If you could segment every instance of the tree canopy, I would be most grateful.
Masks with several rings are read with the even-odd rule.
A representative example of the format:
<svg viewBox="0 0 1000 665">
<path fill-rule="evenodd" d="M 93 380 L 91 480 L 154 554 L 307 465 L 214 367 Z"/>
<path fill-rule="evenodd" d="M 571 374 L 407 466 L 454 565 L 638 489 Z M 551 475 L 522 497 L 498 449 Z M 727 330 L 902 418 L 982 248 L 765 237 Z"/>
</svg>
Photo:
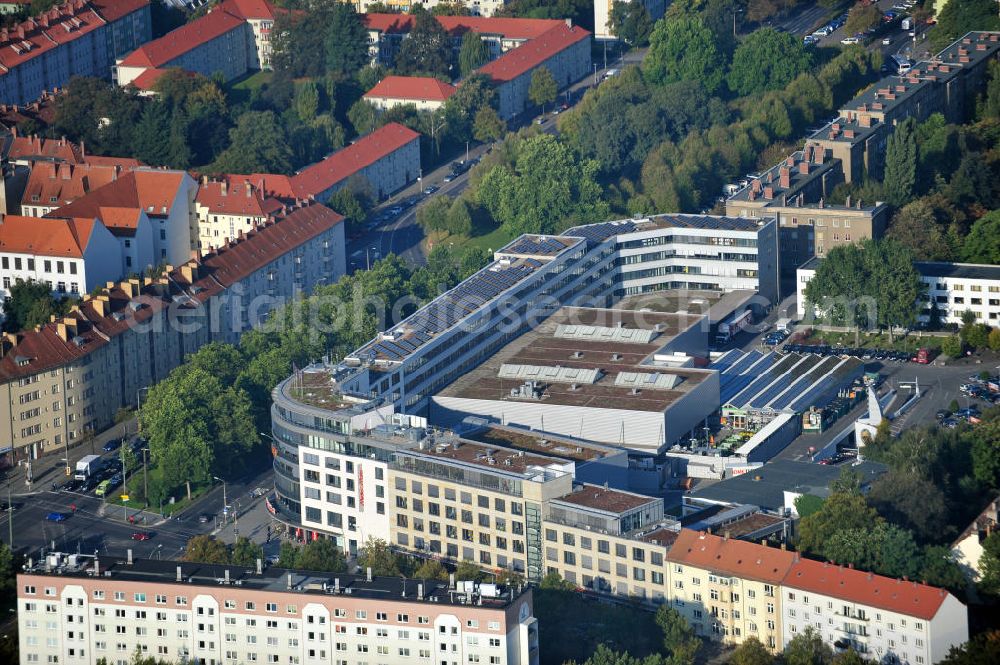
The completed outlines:
<svg viewBox="0 0 1000 665">
<path fill-rule="evenodd" d="M 958 0 L 950 1 L 937 13 L 936 22 L 930 36 L 933 48 L 943 48 L 970 31 L 977 30 L 991 31 L 1000 29 L 1000 20 L 995 2 L 991 0 Z"/>
<path fill-rule="evenodd" d="M 976 221 L 965 239 L 961 250 L 963 260 L 970 263 L 1000 264 L 1000 210 L 993 210 Z"/>
<path fill-rule="evenodd" d="M 532 72 L 528 93 L 528 97 L 533 104 L 544 107 L 549 103 L 554 102 L 558 93 L 558 86 L 549 69 L 544 66 L 540 66 Z"/>
<path fill-rule="evenodd" d="M 485 42 L 480 34 L 471 30 L 463 34 L 458 57 L 459 68 L 462 78 L 466 77 L 475 70 L 488 62 L 490 58 L 490 50 L 489 45 Z"/>
<path fill-rule="evenodd" d="M 61 315 L 67 313 L 75 300 L 68 298 L 56 298 L 47 283 L 30 280 L 17 279 L 8 289 L 9 294 L 4 305 L 4 314 L 3 329 L 8 332 L 17 332 L 50 322 L 51 315 Z"/>
<path fill-rule="evenodd" d="M 432 76 L 437 75 L 451 78 L 452 60 L 451 38 L 435 17 L 418 5 L 419 10 L 414 9 L 415 20 L 413 28 L 401 44 L 395 63 L 397 73 L 405 75 L 419 74 Z"/>
<path fill-rule="evenodd" d="M 728 79 L 730 89 L 741 95 L 747 95 L 762 91 L 783 89 L 802 73 L 808 70 L 812 63 L 812 56 L 804 47 L 801 40 L 791 33 L 779 32 L 772 28 L 763 28 L 755 31 L 743 40 L 734 53 Z"/>
<path fill-rule="evenodd" d="M 609 31 L 630 46 L 635 47 L 647 46 L 649 39 L 653 29 L 654 23 L 644 3 L 640 0 L 631 0 L 626 2 L 615 0 L 612 4 L 609 14 Z"/>
<path fill-rule="evenodd" d="M 642 69 L 647 80 L 657 85 L 678 81 L 699 81 L 711 94 L 719 89 L 725 76 L 726 60 L 716 49 L 714 35 L 699 16 L 683 16 L 675 19 L 666 18 L 657 22 L 650 37 L 650 46 Z"/>
</svg>

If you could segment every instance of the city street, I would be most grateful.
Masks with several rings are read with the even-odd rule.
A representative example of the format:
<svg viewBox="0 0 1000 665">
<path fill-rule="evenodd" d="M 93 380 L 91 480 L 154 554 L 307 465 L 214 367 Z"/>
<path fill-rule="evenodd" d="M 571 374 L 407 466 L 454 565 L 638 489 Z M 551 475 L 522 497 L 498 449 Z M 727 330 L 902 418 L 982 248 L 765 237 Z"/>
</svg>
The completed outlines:
<svg viewBox="0 0 1000 665">
<path fill-rule="evenodd" d="M 376 260 L 390 253 L 394 253 L 413 265 L 423 265 L 426 261 L 423 243 L 424 235 L 416 220 L 416 212 L 430 197 L 423 196 L 423 190 L 432 185 L 441 188 L 431 196 L 446 195 L 454 198 L 462 193 L 468 185 L 470 171 L 466 170 L 447 184 L 443 179 L 451 173 L 452 161 L 465 159 L 463 154 L 442 164 L 432 171 L 423 173 L 422 179 L 397 192 L 385 202 L 372 211 L 371 218 L 407 198 L 416 197 L 420 199 L 416 205 L 405 210 L 393 221 L 373 230 L 366 231 L 361 237 L 348 242 L 346 251 L 349 271 L 364 269 Z M 647 49 L 638 49 L 627 53 L 616 59 L 609 59 L 605 68 L 603 57 L 600 63 L 595 62 L 594 73 L 585 77 L 560 94 L 560 100 L 568 100 L 570 107 L 578 102 L 589 89 L 600 83 L 607 71 L 627 65 L 641 63 Z M 556 135 L 558 115 L 545 114 L 540 128 L 547 133 Z M 470 160 L 477 160 L 485 154 L 491 146 L 483 145 L 470 146 L 468 156 Z M 509 124 L 509 129 L 514 131 L 520 127 L 532 124 L 538 116 L 522 114 L 517 123 Z"/>
</svg>

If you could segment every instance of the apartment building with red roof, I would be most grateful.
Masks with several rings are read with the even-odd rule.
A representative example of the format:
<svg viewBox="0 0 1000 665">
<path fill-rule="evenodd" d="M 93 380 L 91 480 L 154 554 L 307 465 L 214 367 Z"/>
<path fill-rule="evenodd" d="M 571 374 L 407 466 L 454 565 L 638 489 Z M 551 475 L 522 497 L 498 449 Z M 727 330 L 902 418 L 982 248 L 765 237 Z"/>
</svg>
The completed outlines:
<svg viewBox="0 0 1000 665">
<path fill-rule="evenodd" d="M 21 201 L 21 214 L 40 217 L 85 195 L 115 180 L 121 174 L 121 169 L 116 165 L 102 165 L 76 164 L 65 162 L 38 162 L 31 168 Z"/>
<path fill-rule="evenodd" d="M 161 380 L 188 355 L 210 341 L 236 342 L 244 331 L 262 322 L 270 311 L 301 291 L 309 292 L 318 284 L 336 281 L 345 271 L 343 218 L 321 204 L 302 202 L 279 211 L 269 222 L 212 251 L 167 268 L 159 277 L 111 281 L 96 297 L 86 293 L 69 314 L 37 328 L 3 336 L 0 341 L 0 436 L 13 450 L 12 458 L 23 459 L 77 441 L 88 431 L 98 431 L 112 424 L 116 410 L 133 402 L 137 390 Z M 65 224 L 64 220 L 35 220 L 51 224 Z"/>
<path fill-rule="evenodd" d="M 533 71 L 543 66 L 548 69 L 561 89 L 587 75 L 591 70 L 590 33 L 565 21 L 545 19 L 521 19 L 441 16 L 436 19 L 451 36 L 457 49 L 464 34 L 470 31 L 476 32 L 491 48 L 492 60 L 477 71 L 488 76 L 497 90 L 499 116 L 508 119 L 524 111 L 530 104 L 527 93 Z M 366 14 L 365 19 L 373 61 L 392 66 L 402 41 L 416 23 L 412 15 Z"/>
<path fill-rule="evenodd" d="M 117 62 L 116 79 L 121 86 L 132 84 L 143 90 L 149 90 L 165 69 L 177 68 L 211 77 L 218 73 L 228 82 L 253 70 L 270 69 L 271 36 L 274 20 L 274 7 L 266 0 L 225 0 L 211 8 L 204 16 L 183 25 L 160 38 L 145 44 Z"/>
<path fill-rule="evenodd" d="M 198 183 L 185 171 L 142 167 L 121 173 L 111 181 L 64 206 L 48 213 L 48 217 L 86 217 L 103 218 L 107 210 L 126 209 L 136 211 L 138 235 L 131 237 L 123 230 L 117 234 L 122 244 L 122 274 L 141 272 L 148 267 L 166 263 L 177 264 L 187 259 L 193 249 L 197 249 L 198 229 L 195 205 Z M 148 240 L 142 230 L 147 222 L 151 231 Z"/>
<path fill-rule="evenodd" d="M 432 77 L 405 76 L 396 76 L 392 75 L 384 78 L 363 95 L 365 99 L 381 110 L 387 110 L 397 106 L 409 104 L 415 106 L 418 111 L 427 111 L 439 109 L 444 103 L 458 88 Z"/>
<path fill-rule="evenodd" d="M 774 652 L 783 649 L 781 625 L 781 583 L 795 562 L 795 555 L 785 550 L 682 528 L 668 553 L 672 590 L 671 603 L 690 623 L 697 634 L 735 645 L 750 637 L 755 637 Z"/>
<path fill-rule="evenodd" d="M 830 563 L 798 558 L 783 580 L 782 619 L 783 645 L 809 627 L 815 628 L 825 641 L 839 650 L 852 648 L 866 659 L 925 665 L 940 662 L 951 648 L 969 640 L 967 608 L 946 590 L 915 581 L 891 578 Z"/>
<path fill-rule="evenodd" d="M 119 276 L 119 244 L 100 220 L 92 217 L 53 219 L 13 215 L 6 215 L 0 222 L 0 274 L 2 281 L 0 292 L 0 303 L 9 296 L 11 286 L 18 281 L 34 281 L 46 283 L 57 296 L 78 295 Z"/>
<path fill-rule="evenodd" d="M 297 198 L 312 198 L 319 201 L 326 201 L 336 191 L 347 184 L 351 178 L 362 178 L 370 187 L 373 196 L 380 199 L 400 189 L 417 178 L 420 172 L 420 134 L 398 123 L 390 123 L 360 138 L 354 143 L 307 167 L 290 179 L 292 189 Z"/>
<path fill-rule="evenodd" d="M 445 0 L 428 0 L 424 2 L 417 0 L 390 0 L 383 2 L 376 0 L 360 0 L 356 5 L 359 12 L 368 12 L 369 7 L 375 5 L 388 7 L 408 15 L 419 2 L 425 9 L 430 10 Z M 465 6 L 470 12 L 474 18 L 489 17 L 506 4 L 506 0 L 446 0 L 451 4 L 459 4 Z"/>
<path fill-rule="evenodd" d="M 195 202 L 198 227 L 198 248 L 204 250 L 213 249 L 226 244 L 238 236 L 264 224 L 268 218 L 280 209 L 283 205 L 278 199 L 268 196 L 259 186 L 255 186 L 249 177 L 242 180 L 230 177 L 212 181 L 205 177 L 200 183 Z"/>
<path fill-rule="evenodd" d="M 905 579 L 896 579 L 830 563 L 808 559 L 795 552 L 728 537 L 681 529 L 667 556 L 670 591 L 667 601 L 687 618 L 698 634 L 735 645 L 754 636 L 776 653 L 807 628 L 814 628 L 826 643 L 838 651 L 854 648 L 864 659 L 926 665 L 939 662 L 952 647 L 968 640 L 967 608 L 948 591 Z"/>
<path fill-rule="evenodd" d="M 9 104 L 27 104 L 38 99 L 46 92 L 65 86 L 73 76 L 110 77 L 115 58 L 151 39 L 150 0 L 70 0 L 16 25 L 0 29 L 0 99 Z"/>
</svg>

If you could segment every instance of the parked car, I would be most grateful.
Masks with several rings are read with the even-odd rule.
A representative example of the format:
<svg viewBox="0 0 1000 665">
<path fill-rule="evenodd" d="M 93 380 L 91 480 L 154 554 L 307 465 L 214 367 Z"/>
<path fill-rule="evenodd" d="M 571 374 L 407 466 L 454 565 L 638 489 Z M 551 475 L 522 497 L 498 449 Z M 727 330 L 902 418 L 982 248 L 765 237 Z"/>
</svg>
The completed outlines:
<svg viewBox="0 0 1000 665">
<path fill-rule="evenodd" d="M 201 513 L 198 518 L 198 522 L 203 524 L 212 521 L 214 517 L 213 515 L 206 513 Z"/>
<path fill-rule="evenodd" d="M 886 45 L 887 46 L 892 44 L 892 38 L 890 37 L 884 37 L 881 41 L 882 45 Z"/>
<path fill-rule="evenodd" d="M 147 541 L 151 539 L 152 535 L 147 532 L 136 532 L 131 535 L 131 539 L 137 541 Z"/>
<path fill-rule="evenodd" d="M 439 190 L 439 186 L 431 185 L 424 189 L 423 193 L 428 196 L 432 195 L 433 194 Z"/>
<path fill-rule="evenodd" d="M 443 182 L 448 183 L 452 182 L 455 178 L 456 177 L 452 174 L 448 174 L 443 178 Z"/>
<path fill-rule="evenodd" d="M 103 449 L 106 452 L 111 452 L 117 450 L 121 445 L 121 441 L 117 439 L 113 439 L 104 444 Z"/>
<path fill-rule="evenodd" d="M 860 39 L 856 36 L 850 36 L 852 37 L 847 37 L 841 40 L 841 43 L 845 45 L 855 45 L 860 43 Z"/>
<path fill-rule="evenodd" d="M 68 515 L 64 513 L 60 512 L 51 512 L 47 514 L 45 520 L 53 522 L 60 522 L 64 521 L 68 519 Z"/>
<path fill-rule="evenodd" d="M 110 480 L 103 480 L 97 487 L 95 491 L 95 496 L 103 497 L 107 494 L 110 489 L 111 485 Z"/>
</svg>

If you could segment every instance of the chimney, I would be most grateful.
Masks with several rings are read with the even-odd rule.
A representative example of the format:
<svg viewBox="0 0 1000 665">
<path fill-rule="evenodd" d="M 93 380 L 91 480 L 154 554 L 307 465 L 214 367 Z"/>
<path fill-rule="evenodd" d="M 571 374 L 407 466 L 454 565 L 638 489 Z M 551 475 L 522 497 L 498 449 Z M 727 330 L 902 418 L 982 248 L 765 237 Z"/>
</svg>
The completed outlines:
<svg viewBox="0 0 1000 665">
<path fill-rule="evenodd" d="M 251 198 L 252 197 L 253 189 L 251 184 L 249 180 L 248 179 L 245 183 L 246 196 L 247 198 Z"/>
<path fill-rule="evenodd" d="M 198 278 L 198 264 L 195 262 L 190 262 L 180 266 L 180 272 L 183 279 L 189 283 L 194 283 Z"/>
<path fill-rule="evenodd" d="M 769 185 L 764 188 L 764 198 L 769 200 L 773 199 L 774 195 L 774 191 L 772 186 Z"/>
<path fill-rule="evenodd" d="M 289 572 L 287 578 L 287 589 L 292 591 L 293 587 L 293 576 L 291 572 Z"/>
<path fill-rule="evenodd" d="M 785 551 L 787 548 L 787 546 L 785 542 L 783 541 L 780 546 L 781 551 Z"/>
<path fill-rule="evenodd" d="M 848 194 L 845 199 L 845 207 L 846 207 L 850 208 L 852 199 L 851 195 Z"/>
<path fill-rule="evenodd" d="M 786 189 L 790 187 L 790 169 L 788 166 L 784 166 L 779 169 L 779 186 Z"/>
<path fill-rule="evenodd" d="M 450 572 L 449 577 L 449 589 L 454 589 L 456 585 L 455 574 Z"/>
<path fill-rule="evenodd" d="M 100 569 L 99 558 L 95 555 L 94 562 L 94 574 L 95 578 L 100 576 Z"/>
<path fill-rule="evenodd" d="M 225 585 L 229 585 L 230 583 L 230 573 L 229 569 L 225 569 L 224 574 Z"/>
<path fill-rule="evenodd" d="M 83 140 L 82 139 L 79 143 L 79 147 L 81 155 L 82 158 L 86 158 L 85 144 Z"/>
<path fill-rule="evenodd" d="M 417 598 L 418 600 L 422 600 L 424 596 L 424 586 L 422 583 L 418 583 L 417 588 Z"/>
<path fill-rule="evenodd" d="M 366 572 L 366 578 L 367 582 L 372 582 L 372 569 L 371 567 L 367 567 Z"/>
<path fill-rule="evenodd" d="M 810 162 L 805 160 L 799 163 L 799 173 L 804 175 L 808 175 L 810 171 Z"/>
<path fill-rule="evenodd" d="M 220 186 L 221 195 L 223 196 L 227 196 L 227 192 L 228 188 L 227 182 L 225 178 L 224 177 L 221 181 Z"/>
<path fill-rule="evenodd" d="M 132 564 L 133 566 L 133 551 L 130 547 L 127 550 L 127 564 L 131 566 Z"/>
<path fill-rule="evenodd" d="M 340 592 L 340 580 L 339 578 L 335 578 L 334 583 L 334 589 L 335 593 L 339 594 Z"/>
<path fill-rule="evenodd" d="M 263 571 L 263 561 L 261 558 L 257 558 L 256 561 L 256 574 L 258 575 L 262 575 Z"/>
<path fill-rule="evenodd" d="M 104 317 L 110 315 L 110 306 L 109 297 L 103 294 L 94 298 L 90 301 L 92 306 L 99 316 Z"/>
<path fill-rule="evenodd" d="M 182 568 L 180 565 L 176 566 L 176 582 L 181 582 L 182 580 Z"/>
</svg>

